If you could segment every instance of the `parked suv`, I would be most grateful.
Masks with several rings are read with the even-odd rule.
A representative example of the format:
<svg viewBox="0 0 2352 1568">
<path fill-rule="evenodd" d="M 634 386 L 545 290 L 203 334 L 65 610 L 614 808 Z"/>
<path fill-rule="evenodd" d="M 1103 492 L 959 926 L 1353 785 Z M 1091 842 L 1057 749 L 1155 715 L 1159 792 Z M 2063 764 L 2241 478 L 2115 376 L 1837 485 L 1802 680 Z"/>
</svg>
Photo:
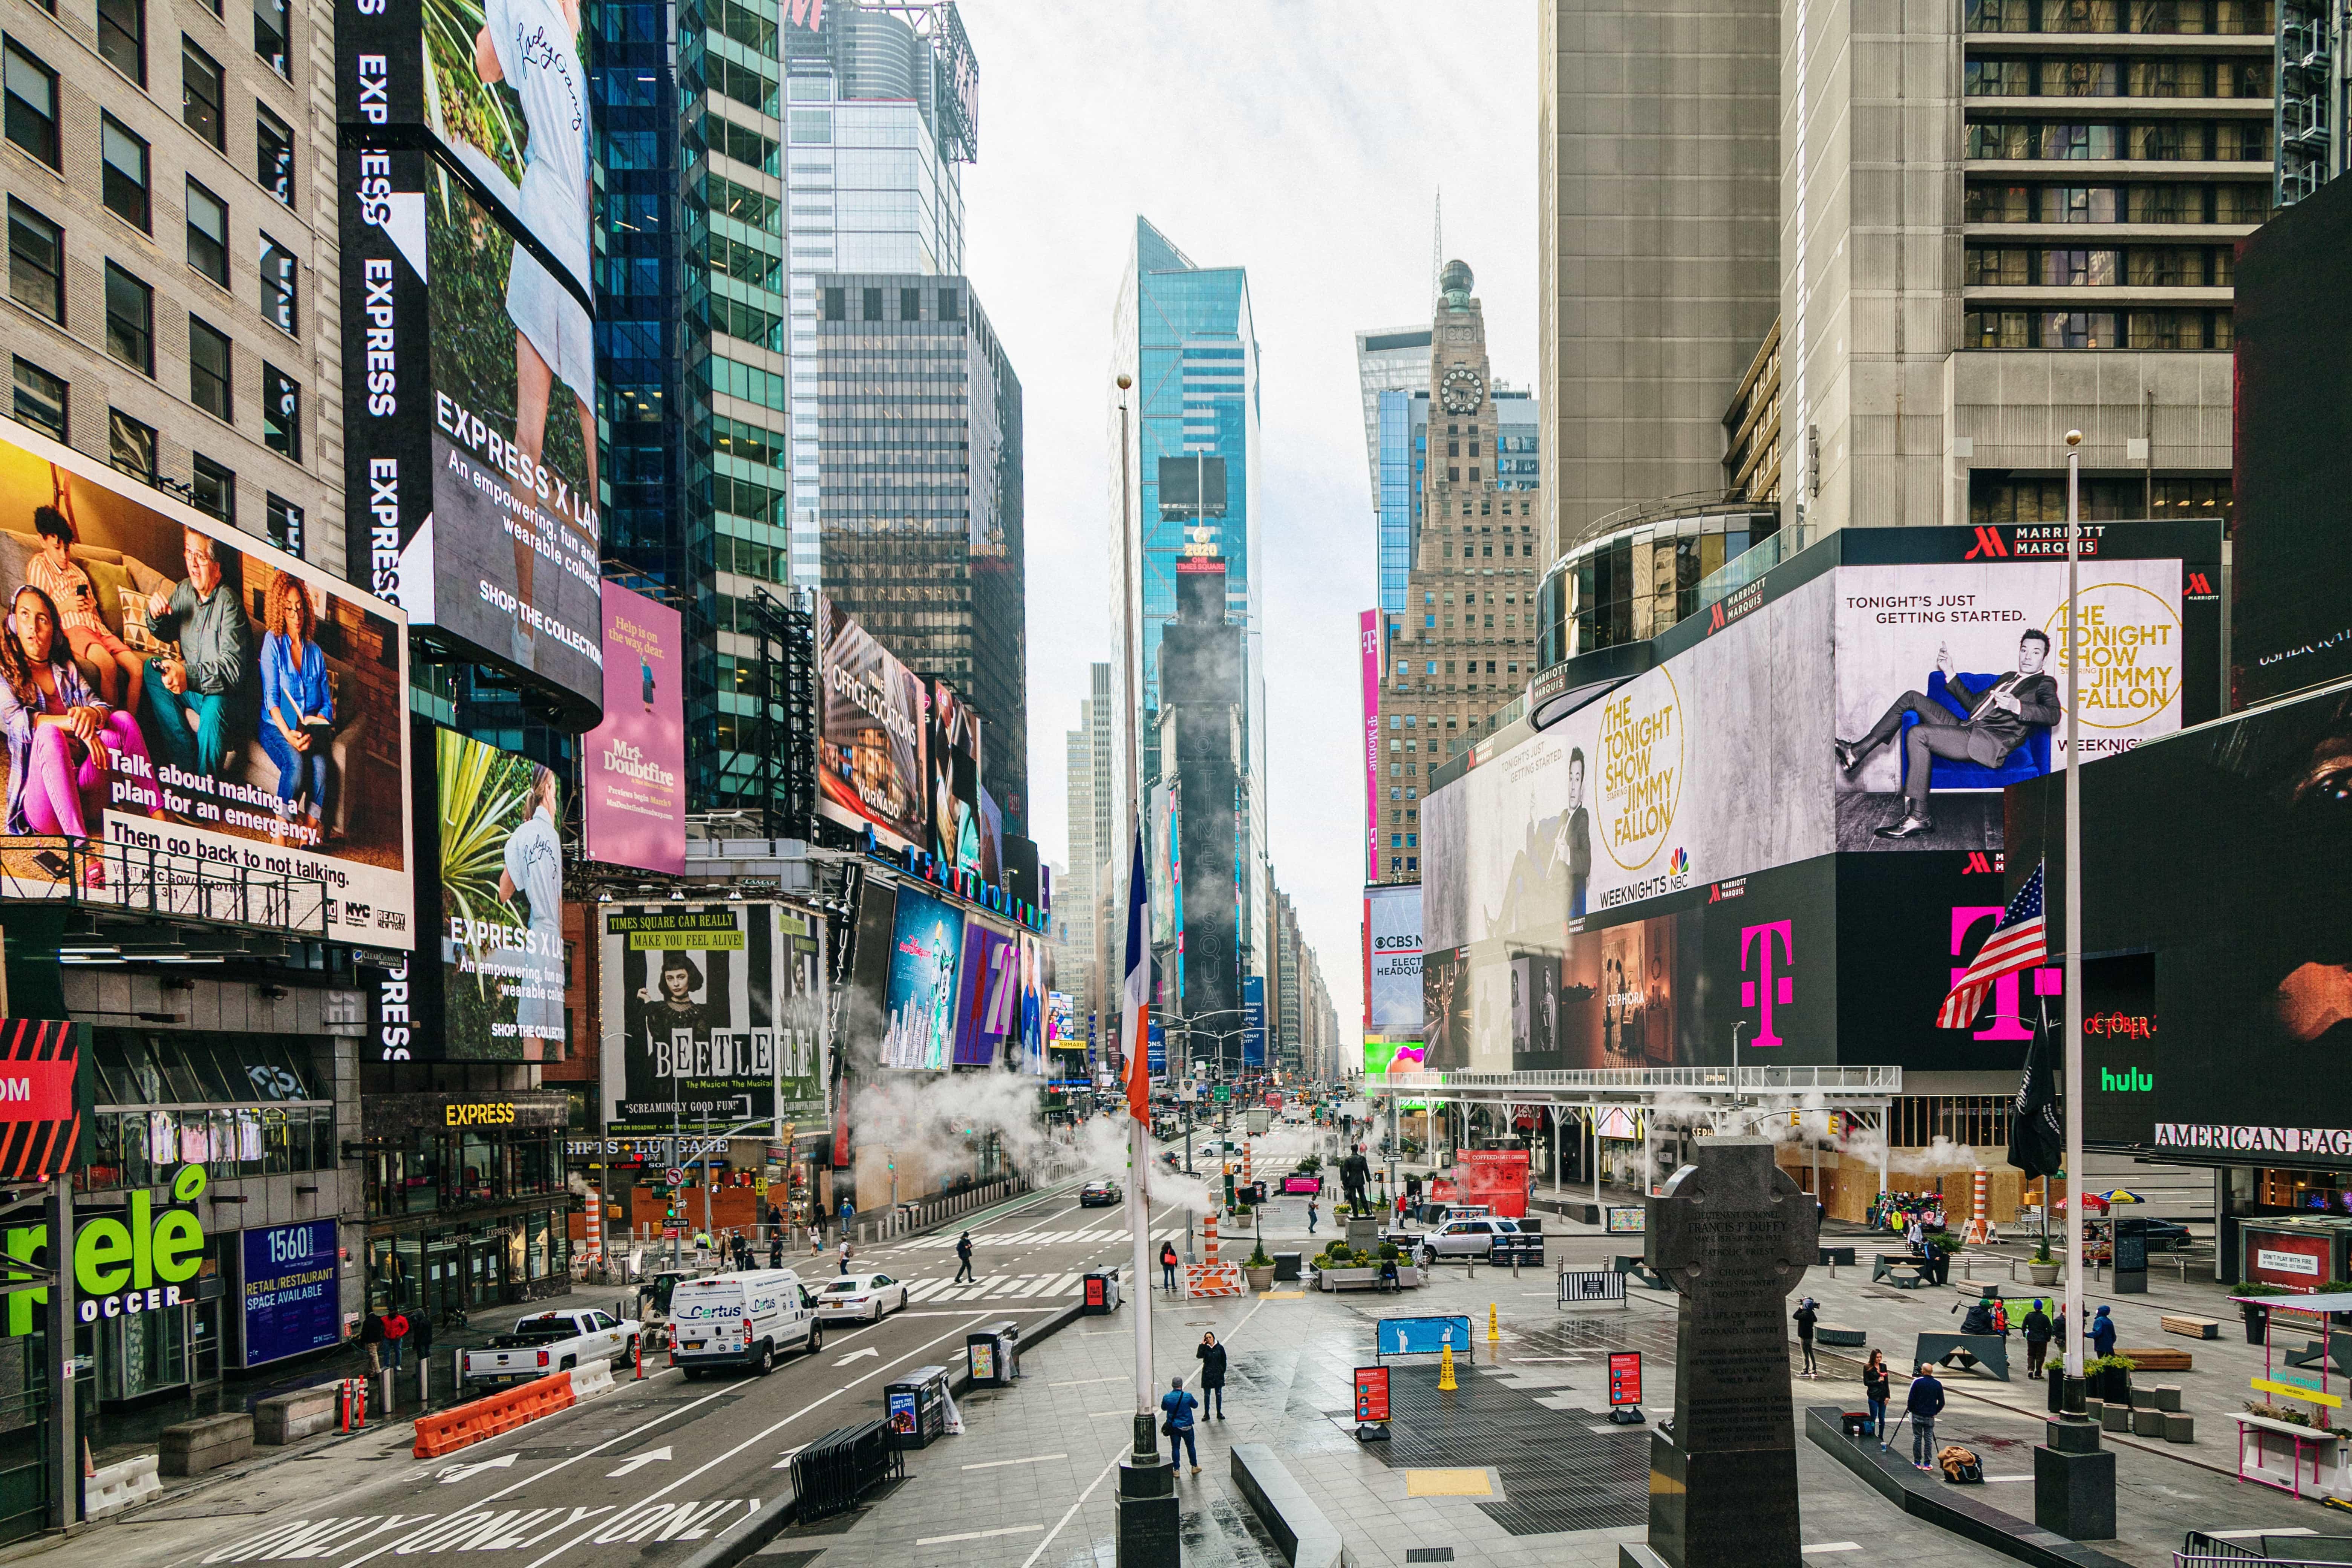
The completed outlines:
<svg viewBox="0 0 2352 1568">
<path fill-rule="evenodd" d="M 1445 1258 L 1481 1258 L 1502 1264 L 1517 1261 L 1539 1265 L 1544 1261 L 1542 1234 L 1522 1228 L 1515 1220 L 1494 1216 L 1448 1219 L 1421 1238 L 1420 1258 L 1425 1266 Z"/>
</svg>

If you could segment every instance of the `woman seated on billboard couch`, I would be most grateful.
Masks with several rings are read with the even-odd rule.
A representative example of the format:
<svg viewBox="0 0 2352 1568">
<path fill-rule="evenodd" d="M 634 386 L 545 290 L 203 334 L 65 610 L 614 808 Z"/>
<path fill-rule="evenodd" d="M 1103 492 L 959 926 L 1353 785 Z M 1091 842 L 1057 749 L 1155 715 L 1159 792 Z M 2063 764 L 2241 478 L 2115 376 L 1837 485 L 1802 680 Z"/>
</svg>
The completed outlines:
<svg viewBox="0 0 2352 1568">
<path fill-rule="evenodd" d="M 284 805 L 273 839 L 282 847 L 290 840 L 304 847 L 318 847 L 331 805 L 331 764 L 329 752 L 334 731 L 334 701 L 325 653 L 316 639 L 316 614 L 302 582 L 282 572 L 273 579 L 266 597 L 266 634 L 262 648 L 263 716 L 258 740 L 278 769 L 277 790 Z M 307 815 L 307 831 L 291 822 L 299 800 Z"/>
<path fill-rule="evenodd" d="M 9 757 L 5 829 L 8 835 L 61 835 L 86 841 L 89 822 L 107 805 L 114 753 L 138 757 L 142 766 L 131 770 L 131 800 L 151 815 L 160 815 L 144 740 L 130 715 L 111 708 L 89 690 L 60 634 L 56 605 L 43 590 L 26 584 L 12 597 L 0 646 L 0 731 L 5 733 Z M 100 864 L 93 858 L 84 875 L 89 886 L 103 885 Z"/>
</svg>

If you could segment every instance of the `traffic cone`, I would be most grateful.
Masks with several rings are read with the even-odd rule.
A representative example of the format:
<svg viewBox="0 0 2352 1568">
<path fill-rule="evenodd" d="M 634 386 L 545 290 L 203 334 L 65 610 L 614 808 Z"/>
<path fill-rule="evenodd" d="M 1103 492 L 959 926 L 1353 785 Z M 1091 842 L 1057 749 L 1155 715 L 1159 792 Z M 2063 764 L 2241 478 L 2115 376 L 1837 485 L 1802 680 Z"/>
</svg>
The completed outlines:
<svg viewBox="0 0 2352 1568">
<path fill-rule="evenodd" d="M 1491 1344 L 1498 1344 L 1500 1339 L 1498 1323 L 1497 1308 L 1496 1303 L 1490 1301 L 1487 1339 Z"/>
<path fill-rule="evenodd" d="M 1441 1376 L 1438 1387 L 1441 1392 L 1455 1392 L 1458 1388 L 1451 1344 L 1449 1340 L 1442 1346 Z"/>
</svg>

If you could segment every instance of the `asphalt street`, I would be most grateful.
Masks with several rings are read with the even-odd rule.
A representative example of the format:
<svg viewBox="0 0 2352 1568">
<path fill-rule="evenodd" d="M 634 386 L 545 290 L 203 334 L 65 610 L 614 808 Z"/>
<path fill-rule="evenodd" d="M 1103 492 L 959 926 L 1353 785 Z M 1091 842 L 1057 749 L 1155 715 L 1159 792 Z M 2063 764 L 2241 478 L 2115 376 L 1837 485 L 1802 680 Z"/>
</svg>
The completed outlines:
<svg viewBox="0 0 2352 1568">
<path fill-rule="evenodd" d="M 572 1409 L 437 1459 L 416 1460 L 386 1440 L 374 1455 L 319 1456 L 313 1484 L 284 1483 L 260 1489 L 303 1494 L 252 1512 L 213 1494 L 106 1528 L 101 1538 L 65 1545 L 64 1555 L 104 1556 L 108 1568 L 155 1568 L 299 1561 L 348 1568 L 382 1560 L 455 1552 L 487 1553 L 515 1568 L 576 1568 L 684 1558 L 725 1535 L 789 1488 L 789 1459 L 803 1446 L 835 1427 L 882 1415 L 884 1385 L 923 1365 L 958 1367 L 971 1326 L 1009 1317 L 1029 1327 L 1072 1302 L 1087 1268 L 1129 1262 L 1122 1207 L 1079 1208 L 1075 1190 L 1016 1205 L 974 1227 L 976 1283 L 955 1287 L 954 1230 L 859 1250 L 856 1266 L 912 1282 L 910 1307 L 875 1324 L 829 1324 L 819 1353 L 797 1353 L 764 1378 L 730 1373 L 694 1384 L 666 1365 Z M 1153 1214 L 1153 1237 L 1181 1235 L 1182 1213 L 1163 1207 Z M 795 1265 L 814 1289 L 823 1278 L 804 1261 Z"/>
</svg>

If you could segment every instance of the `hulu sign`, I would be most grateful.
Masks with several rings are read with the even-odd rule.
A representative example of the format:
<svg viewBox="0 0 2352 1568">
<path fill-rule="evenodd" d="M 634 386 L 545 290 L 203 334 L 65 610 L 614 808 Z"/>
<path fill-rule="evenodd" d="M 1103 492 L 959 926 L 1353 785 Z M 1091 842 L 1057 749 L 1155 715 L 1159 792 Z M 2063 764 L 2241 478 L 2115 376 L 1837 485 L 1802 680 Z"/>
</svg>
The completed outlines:
<svg viewBox="0 0 2352 1568">
<path fill-rule="evenodd" d="M 2152 1076 L 2147 1072 L 2127 1067 L 2116 1071 L 2104 1068 L 2100 1069 L 2100 1089 L 2107 1092 L 2152 1092 Z"/>
<path fill-rule="evenodd" d="M 142 1189 L 131 1194 L 123 1215 L 100 1215 L 77 1224 L 72 1256 L 79 1321 L 86 1323 L 180 1306 L 183 1288 L 202 1269 L 206 1240 L 196 1213 L 191 1208 L 172 1207 L 156 1214 L 151 1194 Z M 30 1263 L 49 1248 L 47 1224 L 9 1227 L 0 1235 L 0 1247 L 9 1258 Z M 29 1333 L 41 1321 L 35 1309 L 47 1305 L 47 1289 L 32 1289 L 6 1296 L 5 1336 Z M 176 1204 L 193 1204 L 205 1191 L 207 1177 L 202 1165 L 184 1165 L 173 1180 L 171 1195 Z"/>
</svg>

